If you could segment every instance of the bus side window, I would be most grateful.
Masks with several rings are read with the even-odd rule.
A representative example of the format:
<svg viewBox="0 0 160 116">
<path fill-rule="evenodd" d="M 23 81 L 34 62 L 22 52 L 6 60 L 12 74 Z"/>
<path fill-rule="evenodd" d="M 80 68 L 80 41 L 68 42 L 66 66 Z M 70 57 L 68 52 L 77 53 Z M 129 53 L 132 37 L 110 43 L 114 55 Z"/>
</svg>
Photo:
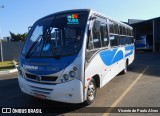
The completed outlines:
<svg viewBox="0 0 160 116">
<path fill-rule="evenodd" d="M 95 31 L 95 27 L 93 27 L 92 32 L 93 36 L 93 40 L 94 48 L 101 48 L 101 39 L 100 41 L 101 36 L 100 32 Z"/>
<path fill-rule="evenodd" d="M 120 34 L 123 35 L 123 28 L 120 24 L 119 28 L 120 30 Z"/>
<path fill-rule="evenodd" d="M 109 43 L 108 34 L 108 32 L 107 25 L 103 24 L 101 24 L 101 28 L 100 32 L 101 30 L 101 35 L 102 47 L 107 47 Z"/>
<path fill-rule="evenodd" d="M 127 40 L 127 44 L 132 44 L 132 37 L 128 37 Z"/>
<path fill-rule="evenodd" d="M 126 45 L 126 38 L 128 37 L 119 35 L 119 36 L 120 41 L 119 39 L 120 45 L 124 46 L 122 45 Z"/>
<path fill-rule="evenodd" d="M 91 37 L 91 32 L 92 31 L 88 30 L 88 35 L 87 48 L 88 50 L 92 50 L 93 48 L 93 41 Z"/>
<path fill-rule="evenodd" d="M 109 20 L 109 33 L 115 33 L 115 31 L 114 27 L 115 27 L 113 22 Z"/>
<path fill-rule="evenodd" d="M 110 35 L 110 41 L 111 47 L 114 47 L 119 45 L 119 37 L 116 35 Z"/>
</svg>

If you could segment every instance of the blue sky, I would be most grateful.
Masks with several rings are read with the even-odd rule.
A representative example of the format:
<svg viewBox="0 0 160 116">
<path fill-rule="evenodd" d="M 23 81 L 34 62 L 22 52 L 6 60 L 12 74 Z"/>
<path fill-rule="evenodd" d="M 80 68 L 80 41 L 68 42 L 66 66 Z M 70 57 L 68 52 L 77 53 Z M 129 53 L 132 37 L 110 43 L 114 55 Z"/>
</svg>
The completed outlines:
<svg viewBox="0 0 160 116">
<path fill-rule="evenodd" d="M 14 33 L 22 33 L 27 32 L 28 28 L 28 26 L 32 26 L 35 21 L 42 17 L 55 12 L 71 9 L 88 8 L 90 8 L 100 12 L 117 20 L 122 21 L 128 21 L 128 19 L 149 19 L 157 17 L 160 17 L 160 0 L 0 0 L 0 6 L 4 4 L 4 8 L 0 8 L 0 33 L 2 37 L 9 36 L 9 31 L 13 32 Z"/>
</svg>

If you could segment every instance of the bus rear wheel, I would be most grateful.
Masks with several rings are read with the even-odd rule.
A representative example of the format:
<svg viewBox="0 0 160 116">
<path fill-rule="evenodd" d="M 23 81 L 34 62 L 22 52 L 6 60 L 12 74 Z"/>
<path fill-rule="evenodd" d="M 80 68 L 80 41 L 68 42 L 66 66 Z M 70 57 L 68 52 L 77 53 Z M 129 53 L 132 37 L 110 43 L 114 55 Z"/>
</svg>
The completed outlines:
<svg viewBox="0 0 160 116">
<path fill-rule="evenodd" d="M 87 93 L 87 97 L 86 104 L 89 105 L 94 102 L 96 95 L 96 85 L 94 79 L 90 79 L 92 80 L 89 82 Z"/>
</svg>

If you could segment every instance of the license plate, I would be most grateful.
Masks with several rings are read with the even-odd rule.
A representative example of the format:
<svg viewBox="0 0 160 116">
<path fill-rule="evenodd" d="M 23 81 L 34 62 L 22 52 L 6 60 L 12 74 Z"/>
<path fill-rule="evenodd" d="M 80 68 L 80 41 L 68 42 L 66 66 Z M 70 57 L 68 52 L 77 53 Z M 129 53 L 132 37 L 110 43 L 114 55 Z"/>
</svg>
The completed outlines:
<svg viewBox="0 0 160 116">
<path fill-rule="evenodd" d="M 35 93 L 34 96 L 41 99 L 45 99 L 47 97 L 45 96 L 44 95 Z"/>
</svg>

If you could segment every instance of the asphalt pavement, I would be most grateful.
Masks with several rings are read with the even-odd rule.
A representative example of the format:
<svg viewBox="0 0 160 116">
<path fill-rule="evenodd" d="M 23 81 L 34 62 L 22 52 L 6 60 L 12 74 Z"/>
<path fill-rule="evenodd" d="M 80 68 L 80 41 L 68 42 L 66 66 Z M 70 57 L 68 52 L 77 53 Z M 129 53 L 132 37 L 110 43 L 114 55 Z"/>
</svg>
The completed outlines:
<svg viewBox="0 0 160 116">
<path fill-rule="evenodd" d="M 110 113 L 115 110 L 111 107 L 124 107 L 132 108 L 130 107 L 160 107 L 160 53 L 141 52 L 137 52 L 136 55 L 134 63 L 128 67 L 128 72 L 124 75 L 118 75 L 102 88 L 97 91 L 97 95 L 96 100 L 92 105 L 87 106 L 83 104 L 71 104 L 63 103 L 47 100 L 42 100 L 23 93 L 20 90 L 17 79 L 17 73 L 14 73 L 6 75 L 0 75 L 0 107 L 17 107 L 21 108 L 32 107 L 47 108 L 51 108 L 53 109 L 51 113 L 45 115 L 66 115 L 64 116 L 84 115 L 91 116 L 89 115 L 101 116 L 112 115 L 110 116 L 119 115 L 121 116 L 126 115 L 133 116 L 146 115 L 153 115 L 157 116 L 160 115 L 159 113 Z M 62 109 L 60 110 L 65 110 L 64 113 L 57 113 L 56 110 L 57 107 Z M 64 107 L 68 108 L 67 111 Z M 160 112 L 160 108 L 159 108 L 159 112 Z M 90 113 L 93 112 L 95 113 Z"/>
</svg>

